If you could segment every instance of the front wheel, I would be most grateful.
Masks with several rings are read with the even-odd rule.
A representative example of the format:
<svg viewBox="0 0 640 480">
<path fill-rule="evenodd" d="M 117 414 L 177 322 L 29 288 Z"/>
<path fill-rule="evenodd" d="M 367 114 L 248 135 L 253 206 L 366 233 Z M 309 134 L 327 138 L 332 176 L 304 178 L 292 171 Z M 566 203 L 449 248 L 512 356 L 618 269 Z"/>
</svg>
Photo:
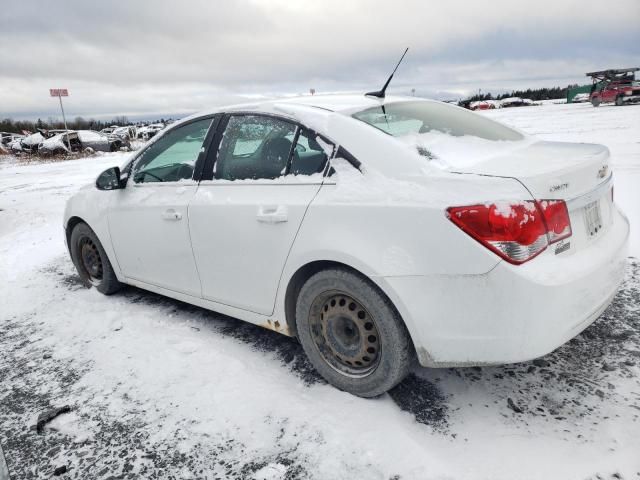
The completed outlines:
<svg viewBox="0 0 640 480">
<path fill-rule="evenodd" d="M 407 374 L 414 358 L 413 347 L 404 323 L 389 300 L 368 280 L 346 269 L 336 268 L 321 271 L 311 276 L 303 286 L 297 299 L 296 316 L 298 335 L 306 354 L 318 372 L 330 383 L 340 389 L 361 397 L 374 397 L 384 393 L 400 382 Z"/>
<path fill-rule="evenodd" d="M 73 228 L 70 240 L 70 249 L 72 260 L 84 285 L 88 288 L 94 287 L 103 294 L 110 295 L 118 291 L 123 286 L 118 280 L 103 247 L 95 234 L 87 224 L 83 223 L 79 223 Z"/>
<path fill-rule="evenodd" d="M 601 106 L 600 105 L 601 101 L 600 97 L 593 97 L 591 100 L 592 105 L 595 107 Z"/>
</svg>

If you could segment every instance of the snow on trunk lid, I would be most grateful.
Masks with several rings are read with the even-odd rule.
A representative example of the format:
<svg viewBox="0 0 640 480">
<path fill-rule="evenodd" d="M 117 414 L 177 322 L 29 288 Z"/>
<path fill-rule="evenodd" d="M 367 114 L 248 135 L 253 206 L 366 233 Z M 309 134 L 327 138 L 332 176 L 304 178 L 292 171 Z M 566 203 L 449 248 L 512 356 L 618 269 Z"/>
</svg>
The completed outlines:
<svg viewBox="0 0 640 480">
<path fill-rule="evenodd" d="M 497 155 L 464 168 L 453 170 L 462 173 L 473 173 L 485 175 L 510 177 L 518 179 L 537 199 L 562 199 L 569 200 L 588 193 L 607 180 L 611 174 L 609 162 L 609 150 L 601 145 L 539 141 L 531 144 L 526 147 Z"/>
</svg>

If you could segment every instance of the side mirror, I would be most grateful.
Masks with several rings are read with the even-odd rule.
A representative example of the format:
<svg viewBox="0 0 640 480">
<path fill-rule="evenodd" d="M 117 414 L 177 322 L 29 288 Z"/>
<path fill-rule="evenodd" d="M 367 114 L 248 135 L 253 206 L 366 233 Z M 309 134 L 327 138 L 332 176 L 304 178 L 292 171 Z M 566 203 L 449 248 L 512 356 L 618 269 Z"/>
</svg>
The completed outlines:
<svg viewBox="0 0 640 480">
<path fill-rule="evenodd" d="M 100 174 L 96 180 L 96 186 L 98 190 L 110 190 L 121 189 L 125 187 L 126 183 L 126 178 L 122 179 L 119 167 L 111 167 Z"/>
</svg>

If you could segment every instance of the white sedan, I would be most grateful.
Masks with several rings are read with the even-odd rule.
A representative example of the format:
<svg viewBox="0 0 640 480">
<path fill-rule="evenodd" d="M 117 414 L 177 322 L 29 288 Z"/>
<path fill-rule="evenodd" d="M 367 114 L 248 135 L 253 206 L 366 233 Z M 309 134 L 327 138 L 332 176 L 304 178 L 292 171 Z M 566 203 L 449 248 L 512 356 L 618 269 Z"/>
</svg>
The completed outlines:
<svg viewBox="0 0 640 480">
<path fill-rule="evenodd" d="M 84 282 L 108 296 L 127 283 L 297 337 L 315 368 L 334 386 L 363 397 L 379 396 L 402 380 L 415 360 L 427 367 L 499 364 L 524 361 L 549 353 L 582 331 L 605 310 L 623 279 L 629 224 L 614 202 L 608 148 L 599 145 L 543 142 L 469 111 L 439 102 L 411 98 L 334 95 L 295 98 L 223 108 L 187 118 L 162 132 L 123 166 L 109 169 L 68 201 L 63 223 L 70 254 Z"/>
</svg>

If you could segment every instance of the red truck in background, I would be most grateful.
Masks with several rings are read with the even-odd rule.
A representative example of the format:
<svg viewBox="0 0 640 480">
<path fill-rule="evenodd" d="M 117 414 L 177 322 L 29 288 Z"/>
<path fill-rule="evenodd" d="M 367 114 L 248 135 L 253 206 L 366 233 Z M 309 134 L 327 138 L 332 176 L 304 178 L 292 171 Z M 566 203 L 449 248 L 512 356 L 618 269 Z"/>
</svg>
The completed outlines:
<svg viewBox="0 0 640 480">
<path fill-rule="evenodd" d="M 593 106 L 597 107 L 604 102 L 614 102 L 616 106 L 621 106 L 627 103 L 635 103 L 640 102 L 640 81 L 635 80 L 635 72 L 640 70 L 640 67 L 623 69 L 613 69 L 587 73 L 586 75 L 592 78 L 593 83 L 590 95 L 590 100 Z"/>
</svg>

